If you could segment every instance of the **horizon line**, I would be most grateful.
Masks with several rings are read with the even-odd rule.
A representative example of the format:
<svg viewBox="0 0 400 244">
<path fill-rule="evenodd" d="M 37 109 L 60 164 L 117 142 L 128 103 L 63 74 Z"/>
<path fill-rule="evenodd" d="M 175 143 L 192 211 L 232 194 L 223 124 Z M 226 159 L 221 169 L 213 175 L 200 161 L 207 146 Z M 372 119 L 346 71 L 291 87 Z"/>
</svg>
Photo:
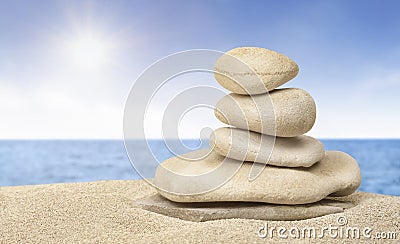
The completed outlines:
<svg viewBox="0 0 400 244">
<path fill-rule="evenodd" d="M 104 141 L 108 140 L 109 141 L 124 141 L 124 138 L 0 138 L 0 141 L 35 141 L 33 140 L 40 141 L 44 141 L 48 140 L 57 141 L 70 141 L 75 140 L 90 141 L 95 140 Z M 312 137 L 321 140 L 400 140 L 400 137 L 344 137 L 340 138 L 332 137 L 320 137 L 322 138 L 316 137 Z M 200 140 L 200 138 L 194 138 L 189 137 L 185 138 L 145 138 L 148 140 Z M 134 140 L 140 140 L 140 138 L 134 138 L 136 139 L 131 139 Z"/>
</svg>

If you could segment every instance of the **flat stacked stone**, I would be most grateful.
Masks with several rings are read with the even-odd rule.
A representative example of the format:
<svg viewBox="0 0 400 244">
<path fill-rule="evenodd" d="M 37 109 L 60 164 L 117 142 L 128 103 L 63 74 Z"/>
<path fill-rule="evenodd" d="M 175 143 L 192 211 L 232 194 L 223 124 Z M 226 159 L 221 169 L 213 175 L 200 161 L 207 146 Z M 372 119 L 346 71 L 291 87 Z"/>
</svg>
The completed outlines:
<svg viewBox="0 0 400 244">
<path fill-rule="evenodd" d="M 361 173 L 356 160 L 346 153 L 335 151 L 325 152 L 323 144 L 318 140 L 304 134 L 312 128 L 316 119 L 316 105 L 310 93 L 298 88 L 277 88 L 296 76 L 299 70 L 298 65 L 285 55 L 267 49 L 254 47 L 244 47 L 231 50 L 225 53 L 249 66 L 242 70 L 240 66 L 232 65 L 224 55 L 217 61 L 215 68 L 215 78 L 225 88 L 232 92 L 220 100 L 215 106 L 215 116 L 222 122 L 230 126 L 216 129 L 210 139 L 211 150 L 206 157 L 196 160 L 190 160 L 208 153 L 200 150 L 178 157 L 171 158 L 163 162 L 157 169 L 153 183 L 158 187 L 159 194 L 170 201 L 182 203 L 220 203 L 219 208 L 223 208 L 225 202 L 254 202 L 265 203 L 267 208 L 292 205 L 295 213 L 295 206 L 300 207 L 304 204 L 316 204 L 328 196 L 344 196 L 354 193 L 361 183 Z M 178 179 L 171 172 L 181 175 L 202 175 L 222 164 L 229 170 L 237 172 L 220 187 L 209 191 L 193 194 L 177 194 L 188 189 L 194 192 L 199 189 L 204 189 L 211 183 L 206 180 L 200 181 L 190 177 Z M 253 164 L 265 164 L 261 173 L 253 180 L 248 180 Z M 281 215 L 280 220 L 321 216 L 315 210 L 315 214 L 299 217 L 290 217 Z M 249 68 L 255 72 L 243 72 Z M 226 177 L 222 171 L 220 177 Z M 334 211 L 328 212 L 324 214 L 336 213 Z"/>
<path fill-rule="evenodd" d="M 216 130 L 210 139 L 210 145 L 215 151 L 224 156 L 238 160 L 262 163 L 270 165 L 288 167 L 311 167 L 314 163 L 323 159 L 325 155 L 324 146 L 320 141 L 309 136 L 301 135 L 293 137 L 279 137 L 273 138 L 272 136 L 236 128 L 230 127 L 223 127 Z M 272 151 L 262 149 L 274 147 Z M 246 155 L 243 160 L 244 153 Z"/>
<path fill-rule="evenodd" d="M 188 203 L 182 203 L 170 201 L 158 194 L 148 196 L 135 202 L 134 206 L 139 208 L 168 216 L 196 222 L 201 222 L 213 220 L 236 218 L 248 219 L 271 220 L 299 220 L 322 216 L 329 214 L 341 213 L 345 209 L 353 207 L 353 203 L 327 199 L 322 200 L 316 203 L 297 205 L 289 205 L 271 204 L 252 202 L 210 202 Z"/>
</svg>

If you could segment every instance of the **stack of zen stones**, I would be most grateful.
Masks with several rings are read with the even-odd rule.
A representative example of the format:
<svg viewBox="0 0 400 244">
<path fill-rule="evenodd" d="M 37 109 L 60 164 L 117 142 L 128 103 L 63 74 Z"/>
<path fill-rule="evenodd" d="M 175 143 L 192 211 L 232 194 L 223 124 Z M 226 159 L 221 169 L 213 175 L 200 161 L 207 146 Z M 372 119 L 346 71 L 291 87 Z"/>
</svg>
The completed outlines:
<svg viewBox="0 0 400 244">
<path fill-rule="evenodd" d="M 299 71 L 298 65 L 285 55 L 267 49 L 255 47 L 241 47 L 230 50 L 216 62 L 214 72 L 217 82 L 232 93 L 225 96 L 215 106 L 215 116 L 222 122 L 230 126 L 216 129 L 210 139 L 210 150 L 199 150 L 169 159 L 160 164 L 156 172 L 154 182 L 158 189 L 159 194 L 173 202 L 188 203 L 211 202 L 261 202 L 270 205 L 295 207 L 305 204 L 315 203 L 329 196 L 339 197 L 348 195 L 356 191 L 361 181 L 360 169 L 355 159 L 345 153 L 337 151 L 325 151 L 322 142 L 304 134 L 312 128 L 316 119 L 316 105 L 310 93 L 298 88 L 277 88 L 295 77 Z M 257 167 L 261 169 L 252 178 L 251 173 Z M 247 70 L 236 63 L 237 59 L 243 63 Z M 208 173 L 219 166 L 221 170 Z"/>
</svg>

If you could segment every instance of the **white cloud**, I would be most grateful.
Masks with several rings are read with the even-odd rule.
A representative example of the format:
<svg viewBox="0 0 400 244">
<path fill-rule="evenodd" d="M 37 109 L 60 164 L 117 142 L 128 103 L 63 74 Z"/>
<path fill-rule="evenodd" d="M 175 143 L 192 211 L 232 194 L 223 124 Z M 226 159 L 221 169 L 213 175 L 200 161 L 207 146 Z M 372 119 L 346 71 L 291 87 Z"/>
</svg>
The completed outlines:
<svg viewBox="0 0 400 244">
<path fill-rule="evenodd" d="M 2 117 L 0 124 L 0 134 L 1 138 L 122 138 L 122 103 L 109 103 L 107 97 L 101 96 L 94 96 L 95 91 L 88 90 L 85 92 L 79 89 L 79 85 L 75 83 L 72 87 L 64 86 L 58 82 L 43 82 L 33 89 L 26 89 L 8 80 L 8 83 L 1 82 L 0 97 L 0 110 Z"/>
</svg>

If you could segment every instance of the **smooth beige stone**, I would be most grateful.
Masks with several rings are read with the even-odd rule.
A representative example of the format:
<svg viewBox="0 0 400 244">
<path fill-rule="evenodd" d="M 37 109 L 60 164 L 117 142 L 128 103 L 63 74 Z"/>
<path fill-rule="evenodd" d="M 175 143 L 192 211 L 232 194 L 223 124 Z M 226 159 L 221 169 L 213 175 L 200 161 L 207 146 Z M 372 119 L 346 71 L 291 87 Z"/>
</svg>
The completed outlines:
<svg viewBox="0 0 400 244">
<path fill-rule="evenodd" d="M 292 79 L 298 74 L 299 68 L 296 63 L 286 56 L 277 52 L 263 48 L 255 47 L 240 47 L 228 51 L 217 60 L 214 70 L 215 79 L 225 88 L 233 93 L 242 94 L 258 94 L 265 93 L 278 87 Z"/>
<path fill-rule="evenodd" d="M 195 161 L 187 160 L 176 157 L 170 158 L 159 165 L 155 173 L 154 183 L 159 193 L 163 196 L 172 201 L 179 202 L 209 202 L 232 201 L 261 202 L 279 204 L 305 204 L 319 201 L 329 195 L 334 196 L 344 196 L 353 193 L 359 186 L 361 182 L 361 175 L 359 167 L 355 159 L 345 153 L 337 151 L 327 151 L 324 159 L 308 168 L 301 167 L 297 168 L 278 167 L 266 165 L 264 169 L 258 177 L 254 181 L 249 181 L 249 175 L 253 163 L 247 162 L 242 163 L 236 174 L 220 187 L 209 189 L 209 191 L 201 194 L 189 194 L 197 188 L 201 189 L 208 185 L 212 186 L 215 178 L 211 178 L 207 180 L 200 181 L 194 176 L 203 174 L 211 169 L 217 168 L 222 162 L 228 166 L 235 169 L 241 162 L 232 159 L 228 159 L 224 161 L 224 157 L 213 151 L 209 155 L 201 160 Z M 203 149 L 185 154 L 185 157 L 195 157 L 199 154 L 204 154 Z M 193 177 L 185 177 L 184 180 L 175 180 L 176 174 L 189 175 Z M 185 194 L 176 194 L 176 192 L 184 192 L 185 189 L 189 189 L 189 193 Z M 170 174 L 172 170 L 175 174 Z"/>
<path fill-rule="evenodd" d="M 243 161 L 257 162 L 276 166 L 291 167 L 309 167 L 321 160 L 322 160 L 325 155 L 324 147 L 323 143 L 316 139 L 308 136 L 302 135 L 288 138 L 280 137 L 276 137 L 265 135 L 258 133 L 230 127 L 217 128 L 211 135 L 210 140 L 210 145 L 215 151 L 224 156 L 238 160 Z"/>
<path fill-rule="evenodd" d="M 300 205 L 282 205 L 251 202 L 217 202 L 195 203 L 181 203 L 173 202 L 157 194 L 134 201 L 133 206 L 139 208 L 167 216 L 195 222 L 203 222 L 213 220 L 238 218 L 247 219 L 270 220 L 278 221 L 281 220 L 300 220 L 323 216 L 330 214 L 340 213 L 344 210 L 355 206 L 351 203 L 328 199 L 324 199 L 315 203 Z"/>
<path fill-rule="evenodd" d="M 304 134 L 310 130 L 314 124 L 316 119 L 316 106 L 314 101 L 310 94 L 301 89 L 295 88 L 287 88 L 283 89 L 276 89 L 267 94 L 256 95 L 250 96 L 234 94 L 229 94 L 220 99 L 216 105 L 214 112 L 216 117 L 223 123 L 244 129 L 270 135 L 274 135 L 282 137 L 292 137 Z"/>
</svg>

